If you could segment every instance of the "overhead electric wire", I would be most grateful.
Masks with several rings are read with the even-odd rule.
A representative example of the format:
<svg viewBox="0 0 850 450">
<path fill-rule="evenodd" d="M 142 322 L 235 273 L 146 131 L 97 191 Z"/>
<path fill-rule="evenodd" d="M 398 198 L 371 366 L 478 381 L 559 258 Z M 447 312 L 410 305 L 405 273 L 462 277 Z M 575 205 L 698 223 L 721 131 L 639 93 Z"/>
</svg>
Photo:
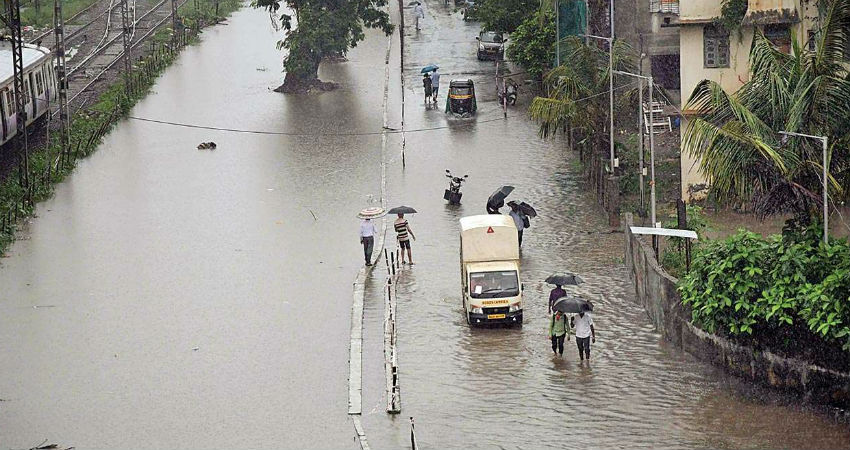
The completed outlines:
<svg viewBox="0 0 850 450">
<path fill-rule="evenodd" d="M 248 134 L 305 137 L 317 136 L 324 137 L 378 136 L 384 134 L 396 134 L 432 131 L 492 122 L 507 119 L 500 113 L 498 117 L 453 125 L 447 125 L 404 130 L 388 128 L 380 131 L 325 133 L 307 133 L 265 130 L 255 130 L 203 125 L 134 116 L 127 116 L 128 119 L 176 127 L 200 129 L 215 131 Z M 609 94 L 605 91 L 575 100 L 573 103 L 578 103 Z M 638 84 L 634 82 L 619 86 L 615 90 L 628 88 Z M 507 117 L 517 117 L 516 113 Z M 89 111 L 93 113 L 100 113 L 97 111 Z"/>
</svg>

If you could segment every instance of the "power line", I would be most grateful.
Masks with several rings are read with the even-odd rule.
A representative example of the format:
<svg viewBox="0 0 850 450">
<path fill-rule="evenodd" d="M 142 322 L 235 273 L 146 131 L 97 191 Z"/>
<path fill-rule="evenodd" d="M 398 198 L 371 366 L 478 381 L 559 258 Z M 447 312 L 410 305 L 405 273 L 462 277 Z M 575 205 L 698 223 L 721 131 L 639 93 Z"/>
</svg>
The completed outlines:
<svg viewBox="0 0 850 450">
<path fill-rule="evenodd" d="M 347 132 L 331 133 L 306 133 L 266 130 L 255 130 L 213 126 L 142 117 L 128 115 L 128 119 L 170 126 L 225 132 L 248 134 L 302 137 L 310 137 L 317 136 L 334 137 L 379 136 L 383 134 L 394 134 L 424 132 L 467 126 L 504 120 L 509 117 L 518 117 L 517 113 L 506 117 L 498 117 L 453 125 L 447 125 L 404 130 L 387 128 L 381 131 Z M 573 103 L 578 103 L 609 94 L 605 91 L 575 100 Z M 632 87 L 636 82 L 617 87 L 616 90 Z M 100 113 L 97 111 L 88 111 L 92 113 Z"/>
<path fill-rule="evenodd" d="M 210 130 L 215 131 L 250 134 L 288 136 L 299 137 L 323 136 L 332 137 L 367 136 L 379 136 L 383 134 L 395 134 L 430 131 L 452 128 L 456 126 L 469 126 L 475 124 L 491 122 L 504 119 L 499 117 L 454 125 L 450 125 L 401 130 L 389 128 L 381 131 L 353 132 L 325 133 L 306 133 L 264 130 L 255 130 L 210 126 L 193 124 L 148 118 L 133 116 L 128 116 L 128 119 L 179 127 Z"/>
</svg>

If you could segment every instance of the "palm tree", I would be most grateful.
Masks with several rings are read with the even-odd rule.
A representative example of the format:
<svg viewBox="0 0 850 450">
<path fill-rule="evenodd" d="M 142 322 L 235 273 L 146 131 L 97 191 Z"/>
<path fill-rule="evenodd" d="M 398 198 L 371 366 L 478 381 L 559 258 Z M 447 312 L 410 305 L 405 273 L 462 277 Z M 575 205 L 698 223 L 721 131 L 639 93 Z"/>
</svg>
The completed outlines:
<svg viewBox="0 0 850 450">
<path fill-rule="evenodd" d="M 831 160 L 829 185 L 833 198 L 846 198 L 850 176 L 850 76 L 846 52 L 850 43 L 850 0 L 834 0 L 828 6 L 822 28 L 817 35 L 814 50 L 807 49 L 796 36 L 792 36 L 793 47 L 790 55 L 781 52 L 757 29 L 750 52 L 750 79 L 734 94 L 726 93 L 717 82 L 705 80 L 698 84 L 690 97 L 688 108 L 696 111 L 698 116 L 689 122 L 683 137 L 682 149 L 699 158 L 700 171 L 710 183 L 713 194 L 722 201 L 748 202 L 759 217 L 790 212 L 807 222 L 819 216 L 822 168 L 820 143 L 797 138 L 784 143 L 777 132 L 789 131 L 829 137 Z"/>
<path fill-rule="evenodd" d="M 599 123 L 607 123 L 604 119 L 608 113 L 608 55 L 607 51 L 593 44 L 586 44 L 582 38 L 571 36 L 562 41 L 563 60 L 570 62 L 550 70 L 544 77 L 544 84 L 548 91 L 548 95 L 535 97 L 529 108 L 529 114 L 539 125 L 539 134 L 543 137 L 553 137 L 558 130 L 568 126 L 576 127 L 580 131 L 601 131 Z M 614 40 L 614 70 L 633 71 L 634 66 L 631 47 L 624 41 Z M 595 133 L 601 137 L 603 133 Z"/>
</svg>

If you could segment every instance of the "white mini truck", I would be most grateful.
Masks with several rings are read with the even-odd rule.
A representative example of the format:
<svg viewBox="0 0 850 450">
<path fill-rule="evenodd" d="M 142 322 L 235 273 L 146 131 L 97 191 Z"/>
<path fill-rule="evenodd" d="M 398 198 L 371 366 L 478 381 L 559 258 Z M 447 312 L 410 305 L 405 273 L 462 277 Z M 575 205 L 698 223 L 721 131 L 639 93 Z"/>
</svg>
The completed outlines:
<svg viewBox="0 0 850 450">
<path fill-rule="evenodd" d="M 461 218 L 460 253 L 463 304 L 467 322 L 472 325 L 481 325 L 493 323 L 514 324 L 522 324 L 523 311 L 518 238 L 517 229 L 512 218 L 505 215 L 479 215 Z"/>
</svg>

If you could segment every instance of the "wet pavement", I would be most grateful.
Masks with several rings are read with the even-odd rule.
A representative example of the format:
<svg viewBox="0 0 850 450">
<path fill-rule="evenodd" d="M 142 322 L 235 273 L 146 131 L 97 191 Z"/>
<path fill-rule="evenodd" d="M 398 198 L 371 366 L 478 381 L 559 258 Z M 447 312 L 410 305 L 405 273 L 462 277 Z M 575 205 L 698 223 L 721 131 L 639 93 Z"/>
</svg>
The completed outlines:
<svg viewBox="0 0 850 450">
<path fill-rule="evenodd" d="M 269 92 L 280 83 L 280 58 L 266 12 L 247 9 L 236 13 L 227 25 L 205 31 L 202 44 L 188 48 L 131 115 L 178 122 L 275 132 L 271 134 L 229 133 L 128 120 L 121 123 L 39 210 L 0 268 L 0 448 L 28 448 L 45 440 L 79 448 L 356 448 L 351 420 L 346 415 L 351 284 L 362 260 L 354 214 L 380 191 L 382 99 L 387 38 L 371 31 L 345 63 L 324 65 L 321 77 L 341 84 L 336 92 L 290 97 Z M 398 309 L 403 414 L 391 418 L 384 411 L 382 265 L 372 273 L 364 324 L 363 422 L 373 449 L 408 447 L 408 415 L 416 418 L 420 448 L 847 447 L 848 430 L 796 406 L 796 402 L 749 387 L 664 344 L 634 300 L 622 262 L 623 235 L 610 232 L 579 180 L 576 158 L 555 141 L 541 141 L 519 105 L 505 121 L 494 101 L 493 64 L 474 60 L 476 25 L 464 23 L 439 2 L 427 4 L 423 32 L 406 29 L 406 129 L 406 143 L 403 168 L 400 133 L 389 135 L 386 156 L 390 205 L 409 204 L 421 212 L 413 217 L 415 264 L 400 279 Z M 525 234 L 522 275 L 526 286 L 526 324 L 520 329 L 469 330 L 460 311 L 457 219 L 482 212 L 487 194 L 504 182 L 518 187 L 511 197 L 531 202 L 542 215 Z M 552 358 L 546 334 L 544 277 L 554 270 L 575 270 L 587 281 L 577 291 L 595 300 L 598 337 L 591 365 L 579 366 L 571 344 L 563 358 Z M 471 76 L 478 86 L 479 116 L 472 120 L 449 119 L 439 110 L 424 110 L 417 67 L 430 62 L 441 63 L 443 98 L 450 78 Z M 445 169 L 470 174 L 461 207 L 447 207 L 442 199 Z M 396 129 L 400 121 L 398 72 L 391 70 L 389 124 Z M 197 143 L 213 140 L 219 145 L 216 151 L 197 151 Z M 398 61 L 398 39 L 393 42 L 391 61 Z"/>
</svg>

